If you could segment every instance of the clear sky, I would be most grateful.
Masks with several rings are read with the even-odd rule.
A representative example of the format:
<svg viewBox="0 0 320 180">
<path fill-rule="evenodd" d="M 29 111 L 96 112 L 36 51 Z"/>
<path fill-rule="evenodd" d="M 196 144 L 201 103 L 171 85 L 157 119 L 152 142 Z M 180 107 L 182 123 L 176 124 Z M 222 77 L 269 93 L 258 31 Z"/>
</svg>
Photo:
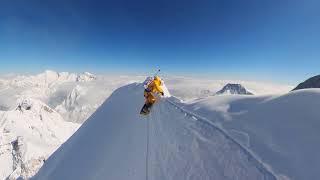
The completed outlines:
<svg viewBox="0 0 320 180">
<path fill-rule="evenodd" d="M 221 76 L 264 79 L 287 82 L 295 82 L 316 74 L 320 74 L 320 1 L 316 0 L 116 0 L 112 1 L 84 0 L 2 0 L 0 4 L 0 72 L 4 73 L 15 72 L 37 72 L 47 69 L 62 71 L 124 72 L 142 73 L 149 72 L 160 66 L 164 72 L 175 74 Z"/>
</svg>

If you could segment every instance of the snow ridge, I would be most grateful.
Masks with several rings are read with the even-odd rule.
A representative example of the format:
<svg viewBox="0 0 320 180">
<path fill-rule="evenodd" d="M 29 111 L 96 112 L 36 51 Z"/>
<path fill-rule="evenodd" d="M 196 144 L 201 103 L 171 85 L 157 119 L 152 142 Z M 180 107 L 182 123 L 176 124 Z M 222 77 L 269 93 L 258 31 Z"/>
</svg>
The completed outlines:
<svg viewBox="0 0 320 180">
<path fill-rule="evenodd" d="M 180 112 L 180 107 L 163 100 L 156 104 L 150 116 L 145 117 L 138 114 L 143 102 L 143 84 L 131 84 L 117 89 L 106 101 L 83 125 L 72 137 L 49 158 L 34 179 L 114 179 L 124 179 L 139 180 L 147 178 L 155 180 L 172 180 L 215 179 L 269 179 L 274 180 L 278 178 L 251 153 L 244 148 L 220 128 L 209 123 L 190 112 Z M 80 169 L 76 172 L 70 171 L 70 167 Z"/>
<path fill-rule="evenodd" d="M 270 175 L 274 177 L 274 179 L 280 179 L 272 170 L 271 168 L 264 163 L 249 149 L 244 146 L 231 136 L 230 136 L 228 132 L 226 131 L 220 126 L 212 122 L 206 118 L 196 114 L 193 112 L 186 110 L 182 107 L 178 105 L 168 98 L 164 100 L 169 104 L 180 110 L 181 112 L 186 114 L 195 120 L 208 125 L 216 129 L 228 139 L 230 140 L 238 146 L 250 157 L 255 160 L 258 165 L 258 169 L 259 168 L 261 172 L 266 172 Z"/>
</svg>

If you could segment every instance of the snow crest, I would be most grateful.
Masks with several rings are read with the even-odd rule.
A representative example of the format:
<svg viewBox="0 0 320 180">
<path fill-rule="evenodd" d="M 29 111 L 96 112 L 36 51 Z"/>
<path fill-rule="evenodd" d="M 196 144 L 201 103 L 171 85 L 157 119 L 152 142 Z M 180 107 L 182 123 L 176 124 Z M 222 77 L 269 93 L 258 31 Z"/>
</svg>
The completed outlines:
<svg viewBox="0 0 320 180">
<path fill-rule="evenodd" d="M 143 84 L 131 84 L 117 89 L 105 102 L 81 127 L 76 133 L 49 158 L 34 179 L 79 179 L 128 179 L 132 180 L 151 179 L 167 180 L 217 179 L 237 179 L 241 180 L 256 179 L 276 179 L 276 177 L 263 166 L 247 151 L 219 129 L 193 116 L 172 105 L 164 98 L 154 105 L 152 112 L 149 116 L 142 116 L 138 113 L 144 102 L 143 93 Z M 78 170 L 72 172 L 71 168 Z"/>
</svg>

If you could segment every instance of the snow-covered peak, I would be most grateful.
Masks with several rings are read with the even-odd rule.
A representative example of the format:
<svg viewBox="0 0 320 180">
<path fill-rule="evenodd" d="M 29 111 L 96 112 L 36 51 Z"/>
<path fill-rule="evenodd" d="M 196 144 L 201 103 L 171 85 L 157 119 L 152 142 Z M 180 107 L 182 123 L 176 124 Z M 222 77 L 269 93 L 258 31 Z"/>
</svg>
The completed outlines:
<svg viewBox="0 0 320 180">
<path fill-rule="evenodd" d="M 39 100 L 30 98 L 20 98 L 19 100 L 18 98 L 17 108 L 14 110 L 22 112 L 27 112 L 27 111 L 31 112 L 35 114 L 40 114 L 44 112 L 51 113 L 55 115 L 58 113 L 56 112 L 51 108 L 50 107 Z M 61 119 L 60 117 L 57 119 Z"/>
<path fill-rule="evenodd" d="M 66 121 L 70 121 L 74 122 L 81 123 L 88 118 L 89 115 L 94 112 L 98 105 L 92 105 L 88 103 L 89 102 L 85 103 L 83 101 L 84 96 L 87 94 L 88 89 L 79 85 L 77 85 L 65 99 L 62 103 L 55 108 L 57 112 L 58 112 L 63 116 Z"/>
<path fill-rule="evenodd" d="M 68 106 L 73 106 L 77 104 L 77 100 L 81 97 L 80 96 L 85 94 L 86 92 L 86 90 L 82 87 L 78 85 L 72 90 L 72 91 L 69 95 L 67 99 L 66 100 L 66 104 L 67 102 Z"/>
<path fill-rule="evenodd" d="M 312 77 L 301 83 L 295 88 L 293 90 L 305 89 L 312 88 L 320 88 L 320 75 L 318 75 L 313 77 Z"/>
<path fill-rule="evenodd" d="M 16 109 L 19 110 L 23 111 L 26 110 L 31 110 L 31 109 L 33 105 L 33 103 L 31 99 L 19 99 L 18 101 L 18 105 Z"/>
<path fill-rule="evenodd" d="M 78 74 L 66 72 L 57 72 L 49 70 L 46 70 L 45 72 L 38 75 L 37 76 L 41 78 L 43 78 L 43 76 L 48 84 L 56 81 L 66 82 L 64 81 L 71 82 L 75 81 L 78 82 L 86 82 L 94 80 L 98 79 L 97 78 L 94 74 L 87 72 L 82 73 Z"/>
<path fill-rule="evenodd" d="M 26 179 L 34 175 L 41 166 L 47 157 L 57 148 L 78 128 L 77 124 L 65 122 L 57 112 L 39 100 L 28 98 L 23 98 L 18 101 L 16 109 L 9 111 L 1 111 L 0 114 L 0 172 L 0 179 L 16 179 L 19 177 Z"/>
<path fill-rule="evenodd" d="M 81 82 L 86 82 L 94 80 L 98 79 L 97 78 L 95 75 L 88 72 L 84 72 L 84 73 L 78 75 L 76 81 Z"/>
<path fill-rule="evenodd" d="M 240 84 L 235 84 L 229 83 L 223 87 L 220 91 L 216 92 L 217 95 L 226 94 L 230 94 L 247 95 L 253 95 L 252 93 L 248 91 Z"/>
</svg>

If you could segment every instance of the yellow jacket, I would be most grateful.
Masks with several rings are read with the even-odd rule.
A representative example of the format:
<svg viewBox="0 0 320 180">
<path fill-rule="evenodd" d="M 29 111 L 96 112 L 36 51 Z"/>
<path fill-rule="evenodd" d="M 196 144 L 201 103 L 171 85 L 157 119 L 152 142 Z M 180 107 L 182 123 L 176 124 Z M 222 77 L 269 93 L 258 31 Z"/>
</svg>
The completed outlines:
<svg viewBox="0 0 320 180">
<path fill-rule="evenodd" d="M 163 91 L 161 87 L 161 79 L 158 77 L 157 77 L 149 84 L 147 89 L 151 92 L 156 93 L 163 93 Z"/>
<path fill-rule="evenodd" d="M 145 96 L 146 100 L 145 104 L 153 104 L 155 103 L 157 99 L 156 98 L 153 94 L 154 93 L 159 93 L 163 94 L 163 89 L 161 87 L 161 79 L 159 77 L 155 77 L 153 81 L 152 82 L 147 85 L 149 86 L 145 89 L 144 94 L 144 98 Z"/>
</svg>

